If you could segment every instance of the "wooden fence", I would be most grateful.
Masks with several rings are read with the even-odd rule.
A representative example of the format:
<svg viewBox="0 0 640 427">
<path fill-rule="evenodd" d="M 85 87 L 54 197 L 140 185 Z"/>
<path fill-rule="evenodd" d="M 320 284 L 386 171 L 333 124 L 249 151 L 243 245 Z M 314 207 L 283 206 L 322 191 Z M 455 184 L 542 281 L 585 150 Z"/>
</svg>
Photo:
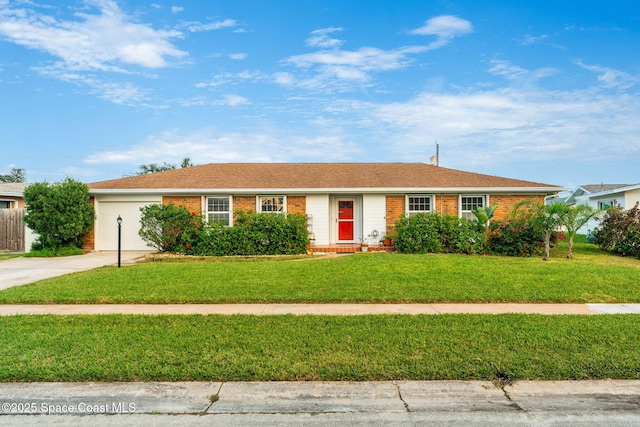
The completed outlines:
<svg viewBox="0 0 640 427">
<path fill-rule="evenodd" d="M 26 209 L 0 209 L 0 251 L 21 252 L 25 252 L 25 232 L 26 230 L 23 218 Z"/>
</svg>

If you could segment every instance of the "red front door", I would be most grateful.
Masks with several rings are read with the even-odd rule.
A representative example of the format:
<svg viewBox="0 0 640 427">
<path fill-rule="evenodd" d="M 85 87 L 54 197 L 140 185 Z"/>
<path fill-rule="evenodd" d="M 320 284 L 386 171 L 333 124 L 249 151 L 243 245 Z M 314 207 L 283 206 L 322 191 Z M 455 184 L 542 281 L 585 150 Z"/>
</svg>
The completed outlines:
<svg viewBox="0 0 640 427">
<path fill-rule="evenodd" d="M 354 241 L 354 200 L 338 200 L 338 241 Z"/>
</svg>

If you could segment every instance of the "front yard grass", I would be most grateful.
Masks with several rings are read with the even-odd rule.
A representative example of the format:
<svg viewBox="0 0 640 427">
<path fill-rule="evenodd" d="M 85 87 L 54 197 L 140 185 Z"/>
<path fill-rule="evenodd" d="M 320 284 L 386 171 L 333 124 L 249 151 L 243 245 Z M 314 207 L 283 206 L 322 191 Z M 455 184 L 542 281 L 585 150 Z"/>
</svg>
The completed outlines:
<svg viewBox="0 0 640 427">
<path fill-rule="evenodd" d="M 559 316 L 506 314 L 502 315 L 461 315 L 307 316 L 197 316 L 137 316 L 115 315 L 89 316 L 12 316 L 0 318 L 0 381 L 173 381 L 378 380 L 491 380 L 495 378 L 559 380 L 597 378 L 640 379 L 640 319 L 637 315 Z"/>
<path fill-rule="evenodd" d="M 1 253 L 0 251 L 0 261 L 2 261 L 13 258 L 19 257 L 25 255 L 21 253 L 20 254 L 8 253 Z"/>
<path fill-rule="evenodd" d="M 507 302 L 537 303 L 640 302 L 640 260 L 610 255 L 589 244 L 576 244 L 574 259 L 565 260 L 566 246 L 564 242 L 555 248 L 552 260 L 544 262 L 539 258 L 522 258 L 433 254 L 417 255 L 370 253 L 321 259 L 304 257 L 249 258 L 164 258 L 121 268 L 105 267 L 86 272 L 63 276 L 0 291 L 0 304 L 29 303 L 333 303 L 457 302 L 462 303 Z"/>
</svg>

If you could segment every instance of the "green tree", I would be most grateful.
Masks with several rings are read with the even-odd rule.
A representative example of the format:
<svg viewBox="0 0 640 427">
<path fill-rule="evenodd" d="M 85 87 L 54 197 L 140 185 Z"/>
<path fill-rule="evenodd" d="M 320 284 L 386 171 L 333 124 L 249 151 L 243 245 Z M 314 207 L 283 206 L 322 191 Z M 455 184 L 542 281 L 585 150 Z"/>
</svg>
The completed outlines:
<svg viewBox="0 0 640 427">
<path fill-rule="evenodd" d="M 490 230 L 489 227 L 489 221 L 493 218 L 495 211 L 498 206 L 497 202 L 489 206 L 479 207 L 471 211 L 477 219 L 479 224 L 484 228 L 485 232 L 485 243 L 488 243 Z"/>
<path fill-rule="evenodd" d="M 564 224 L 566 214 L 570 206 L 557 202 L 550 204 L 536 204 L 528 200 L 516 204 L 512 216 L 515 218 L 521 218 L 529 221 L 534 227 L 543 232 L 545 237 L 544 242 L 544 251 L 543 260 L 546 261 L 550 259 L 551 236 Z"/>
<path fill-rule="evenodd" d="M 24 197 L 27 206 L 24 220 L 26 225 L 39 235 L 39 242 L 44 247 L 52 249 L 55 254 L 60 247 L 70 245 L 81 247 L 84 239 L 93 228 L 95 215 L 93 207 L 89 202 L 88 187 L 84 184 L 67 177 L 63 182 L 50 185 L 45 182 L 35 183 L 27 187 L 24 192 Z"/>
<path fill-rule="evenodd" d="M 499 204 L 495 203 L 490 206 L 486 207 L 479 207 L 471 211 L 475 215 L 478 220 L 479 224 L 486 228 L 488 225 L 489 221 L 493 218 L 495 211 Z"/>
<path fill-rule="evenodd" d="M 591 219 L 598 216 L 601 211 L 599 211 L 590 206 L 581 204 L 575 206 L 571 206 L 567 209 L 563 220 L 563 224 L 566 229 L 569 245 L 567 254 L 567 258 L 572 258 L 574 239 L 579 229 L 587 223 Z"/>
<path fill-rule="evenodd" d="M 180 243 L 181 236 L 185 233 L 201 227 L 201 219 L 200 215 L 192 215 L 184 206 L 153 204 L 141 208 L 141 227 L 138 234 L 146 241 L 148 246 L 154 247 L 160 251 L 175 251 Z"/>
<path fill-rule="evenodd" d="M 145 165 L 140 165 L 138 171 L 131 174 L 127 174 L 124 176 L 136 176 L 165 171 L 173 170 L 177 169 L 177 165 L 164 162 L 162 165 L 154 163 L 149 164 Z M 185 168 L 194 166 L 192 163 L 190 158 L 187 157 L 183 159 L 180 167 Z"/>
<path fill-rule="evenodd" d="M 7 183 L 22 183 L 26 182 L 26 173 L 25 169 L 17 168 L 12 168 L 9 173 L 10 174 L 4 175 L 0 175 L 0 182 Z"/>
</svg>

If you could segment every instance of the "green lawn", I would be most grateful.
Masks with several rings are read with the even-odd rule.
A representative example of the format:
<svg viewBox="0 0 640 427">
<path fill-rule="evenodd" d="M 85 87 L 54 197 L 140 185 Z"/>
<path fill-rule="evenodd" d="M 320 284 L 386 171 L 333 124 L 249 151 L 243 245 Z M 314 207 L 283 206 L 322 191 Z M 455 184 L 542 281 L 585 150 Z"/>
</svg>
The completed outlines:
<svg viewBox="0 0 640 427">
<path fill-rule="evenodd" d="M 16 254 L 4 253 L 0 253 L 0 261 L 1 261 L 22 256 L 25 254 Z"/>
<path fill-rule="evenodd" d="M 640 315 L 555 316 L 505 314 L 493 315 L 282 316 L 132 316 L 116 315 L 94 316 L 13 316 L 0 318 L 0 381 L 151 381 L 206 380 L 210 381 L 259 380 L 432 380 L 436 379 L 491 380 L 495 378 L 532 379 L 640 378 Z"/>
<path fill-rule="evenodd" d="M 412 255 L 370 253 L 330 258 L 188 258 L 168 258 L 121 268 L 106 267 L 0 291 L 0 303 L 213 303 L 374 302 L 381 303 L 404 302 L 553 302 L 557 303 L 614 302 L 640 302 L 640 260 L 610 255 L 589 244 L 577 244 L 573 260 L 565 260 L 566 244 L 562 243 L 554 252 L 554 258 L 545 263 L 539 258 L 521 258 L 432 254 Z"/>
</svg>

